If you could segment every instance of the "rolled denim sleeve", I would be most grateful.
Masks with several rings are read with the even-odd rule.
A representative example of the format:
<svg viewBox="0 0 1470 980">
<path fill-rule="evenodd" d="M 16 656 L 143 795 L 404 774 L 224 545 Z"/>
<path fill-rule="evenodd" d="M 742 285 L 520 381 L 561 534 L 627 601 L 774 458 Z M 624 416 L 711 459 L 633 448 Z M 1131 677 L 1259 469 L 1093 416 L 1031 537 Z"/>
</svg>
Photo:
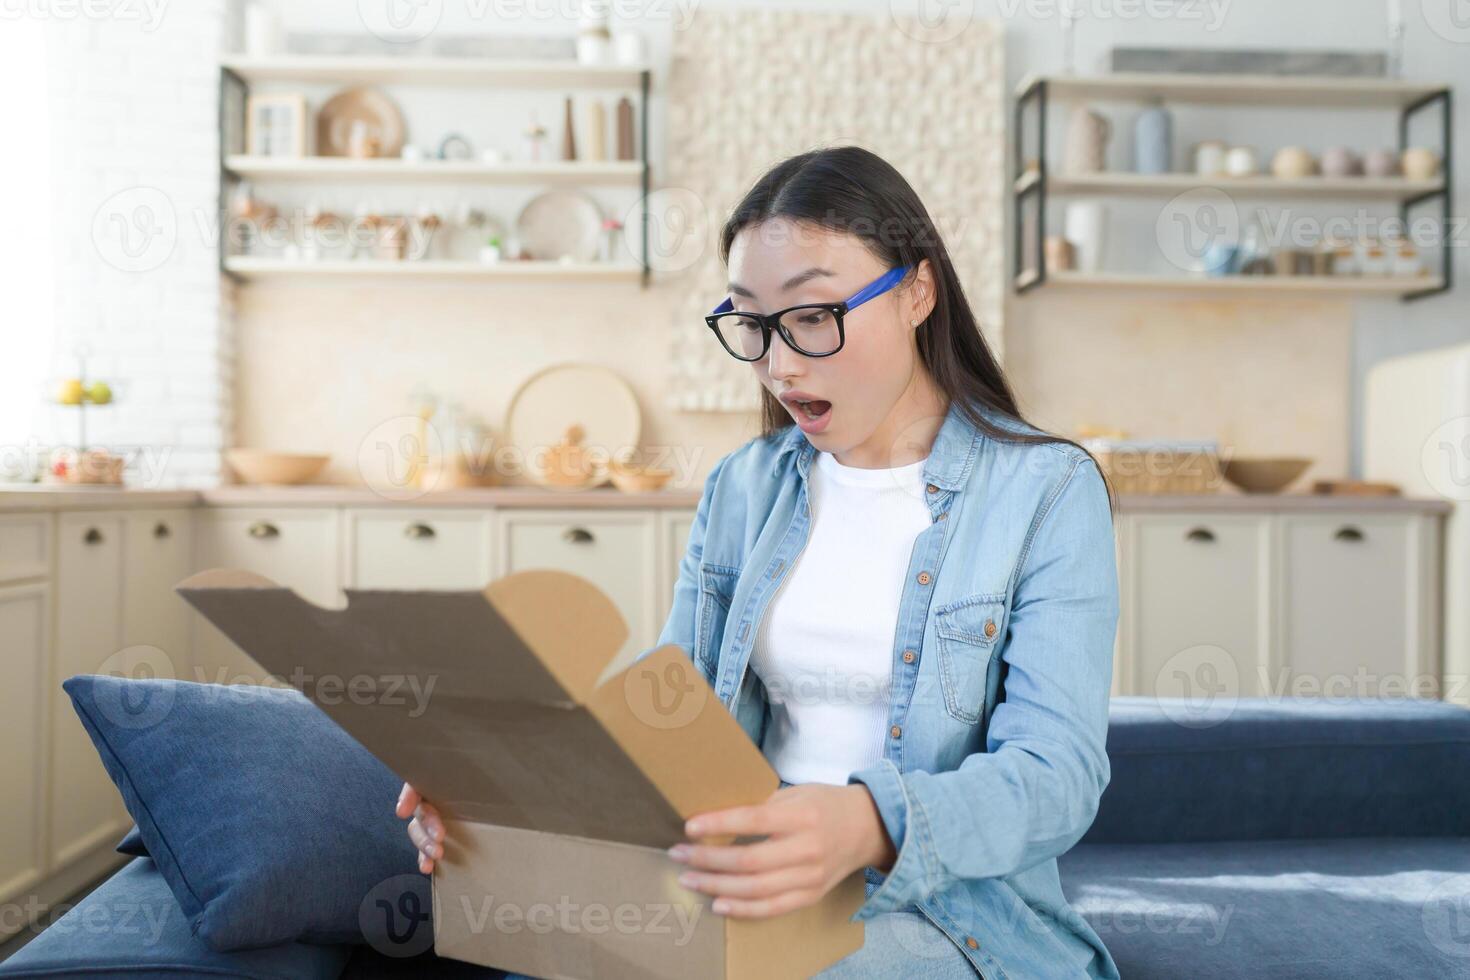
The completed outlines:
<svg viewBox="0 0 1470 980">
<path fill-rule="evenodd" d="M 691 525 L 684 554 L 680 561 L 678 577 L 675 585 L 672 607 L 655 645 L 639 653 L 634 662 L 671 643 L 680 646 L 692 659 L 695 640 L 697 599 L 700 591 L 700 568 L 706 531 L 709 522 L 712 501 L 719 475 L 733 453 L 728 453 L 717 461 L 706 478 L 701 498 Z"/>
<path fill-rule="evenodd" d="M 908 906 L 965 879 L 1007 876 L 1067 852 L 1090 827 L 1111 774 L 1105 747 L 1118 602 L 1115 540 L 1107 490 L 1093 460 L 1078 455 L 1033 521 L 1031 539 L 1020 562 L 1003 658 L 1007 666 L 1002 701 L 995 707 L 987 734 L 987 751 L 972 754 L 953 772 L 902 772 L 887 758 L 848 777 L 867 786 L 898 853 L 892 868 L 855 917 L 860 920 Z"/>
</svg>

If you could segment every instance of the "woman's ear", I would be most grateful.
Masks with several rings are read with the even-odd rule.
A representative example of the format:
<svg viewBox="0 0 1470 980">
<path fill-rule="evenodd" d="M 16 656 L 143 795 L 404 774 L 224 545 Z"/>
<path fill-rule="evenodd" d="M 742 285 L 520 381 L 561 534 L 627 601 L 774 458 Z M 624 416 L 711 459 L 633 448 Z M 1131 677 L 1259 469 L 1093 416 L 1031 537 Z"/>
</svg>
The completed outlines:
<svg viewBox="0 0 1470 980">
<path fill-rule="evenodd" d="M 913 328 L 924 322 L 933 310 L 936 299 L 935 292 L 936 286 L 931 262 L 925 257 L 918 265 L 913 279 L 905 291 L 905 318 Z"/>
</svg>

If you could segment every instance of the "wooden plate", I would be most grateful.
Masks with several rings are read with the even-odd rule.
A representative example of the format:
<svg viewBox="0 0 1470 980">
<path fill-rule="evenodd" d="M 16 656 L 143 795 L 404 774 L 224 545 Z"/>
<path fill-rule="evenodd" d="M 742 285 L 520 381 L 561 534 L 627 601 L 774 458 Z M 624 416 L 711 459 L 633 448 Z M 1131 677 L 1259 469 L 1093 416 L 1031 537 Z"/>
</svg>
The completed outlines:
<svg viewBox="0 0 1470 980">
<path fill-rule="evenodd" d="M 524 455 L 528 475 L 538 483 L 547 483 L 540 464 L 547 458 L 546 449 L 560 444 L 573 424 L 582 427 L 580 444 L 592 453 L 597 464 L 589 487 L 606 483 L 610 476 L 607 461 L 636 450 L 641 433 L 641 413 L 634 391 L 622 377 L 607 368 L 588 364 L 569 363 L 550 366 L 527 379 L 513 396 L 506 418 L 504 438 Z"/>
<path fill-rule="evenodd" d="M 590 262 L 598 257 L 603 217 L 602 210 L 596 202 L 584 194 L 570 190 L 558 190 L 543 193 L 534 198 L 523 208 L 516 222 L 517 232 L 521 247 L 528 259 L 559 261 L 563 259 Z"/>
<path fill-rule="evenodd" d="M 349 155 L 349 142 L 353 124 L 358 121 L 365 122 L 370 136 L 376 137 L 379 143 L 378 152 L 379 157 L 399 157 L 404 139 L 405 127 L 401 113 L 391 99 L 377 89 L 366 87 L 357 87 L 340 92 L 327 101 L 318 112 L 316 153 L 320 156 L 344 157 Z"/>
</svg>

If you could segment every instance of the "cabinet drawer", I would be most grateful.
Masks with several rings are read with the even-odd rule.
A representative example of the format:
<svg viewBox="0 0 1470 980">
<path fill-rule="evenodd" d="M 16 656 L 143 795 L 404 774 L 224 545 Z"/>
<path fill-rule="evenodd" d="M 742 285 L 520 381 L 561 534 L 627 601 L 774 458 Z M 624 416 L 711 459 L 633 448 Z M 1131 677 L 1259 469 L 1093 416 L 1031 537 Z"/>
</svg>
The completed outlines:
<svg viewBox="0 0 1470 980">
<path fill-rule="evenodd" d="M 190 510 L 128 511 L 124 519 L 125 553 L 123 590 L 123 640 L 126 646 L 145 646 L 160 649 L 181 678 L 189 676 L 190 645 L 189 628 L 191 609 L 174 588 L 194 571 L 194 516 Z"/>
<path fill-rule="evenodd" d="M 1129 517 L 1130 535 L 1123 548 L 1124 612 L 1128 641 L 1122 694 L 1189 698 L 1199 702 L 1257 693 L 1268 655 L 1269 619 L 1268 583 L 1270 518 L 1212 514 L 1172 514 Z"/>
<path fill-rule="evenodd" d="M 413 512 L 395 510 L 347 512 L 348 559 L 346 563 L 347 586 L 363 589 L 421 589 L 426 590 L 479 589 L 491 580 L 490 542 L 491 524 L 488 514 L 435 511 Z"/>
<path fill-rule="evenodd" d="M 613 600 L 627 623 L 629 637 L 608 669 L 615 670 L 652 645 L 657 638 L 656 611 L 656 516 L 649 512 L 524 511 L 500 511 L 495 532 L 499 551 L 497 576 L 538 568 L 550 568 L 568 572 L 589 580 Z"/>
<path fill-rule="evenodd" d="M 343 604 L 339 583 L 339 549 L 338 518 L 336 510 L 290 509 L 220 508 L 201 514 L 197 525 L 199 565 L 200 569 L 227 568 L 249 570 L 290 588 L 309 601 L 323 607 L 338 608 Z M 265 671 L 206 620 L 194 614 L 195 679 L 207 682 L 262 683 L 269 680 Z"/>
<path fill-rule="evenodd" d="M 48 668 L 51 601 L 48 587 L 44 582 L 0 588 L 0 632 L 4 645 L 7 671 L 5 684 L 0 689 L 0 711 L 5 719 L 6 751 L 0 754 L 0 775 L 7 789 L 0 801 L 0 902 L 9 902 L 40 879 L 43 867 L 42 845 L 47 803 L 44 776 L 47 754 L 44 734 L 45 702 L 52 697 Z"/>
<path fill-rule="evenodd" d="M 1281 693 L 1331 697 L 1430 695 L 1436 670 L 1426 637 L 1419 627 L 1418 606 L 1427 590 L 1417 574 L 1418 563 L 1412 560 L 1420 525 L 1418 517 L 1340 514 L 1284 517 L 1282 521 L 1283 597 L 1281 642 L 1290 682 Z"/>
<path fill-rule="evenodd" d="M 0 515 L 0 583 L 49 576 L 51 564 L 50 543 L 52 519 L 49 515 Z"/>
</svg>

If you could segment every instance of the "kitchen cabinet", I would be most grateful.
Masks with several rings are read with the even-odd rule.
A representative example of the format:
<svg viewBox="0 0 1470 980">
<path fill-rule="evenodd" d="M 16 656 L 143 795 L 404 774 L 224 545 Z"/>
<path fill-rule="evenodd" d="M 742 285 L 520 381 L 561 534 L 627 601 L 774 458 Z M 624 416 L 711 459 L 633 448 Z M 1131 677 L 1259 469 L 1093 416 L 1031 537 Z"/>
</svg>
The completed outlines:
<svg viewBox="0 0 1470 980">
<path fill-rule="evenodd" d="M 0 586 L 0 636 L 3 640 L 6 666 L 6 684 L 0 686 L 0 710 L 5 720 L 6 746 L 0 754 L 0 783 L 6 790 L 0 797 L 0 903 L 8 903 L 33 887 L 40 878 L 45 865 L 43 846 L 47 798 L 45 778 L 47 759 L 45 739 L 49 683 L 49 624 L 51 609 L 50 585 L 44 581 L 20 585 Z"/>
<path fill-rule="evenodd" d="M 198 520 L 198 569 L 227 568 L 251 571 L 289 588 L 318 606 L 340 608 L 344 601 L 340 589 L 339 550 L 339 514 L 335 508 L 220 508 L 203 511 Z M 266 671 L 202 617 L 191 612 L 194 635 L 194 679 L 214 683 L 273 683 Z"/>
<path fill-rule="evenodd" d="M 345 586 L 361 589 L 419 589 L 430 590 L 481 589 L 492 580 L 491 541 L 492 524 L 488 511 L 413 510 L 390 508 L 380 510 L 348 510 L 345 515 Z"/>
<path fill-rule="evenodd" d="M 162 510 L 129 511 L 124 514 L 124 561 L 126 572 L 122 581 L 122 642 L 126 648 L 152 648 L 135 652 L 132 676 L 141 676 L 144 668 L 155 675 L 188 679 L 192 676 L 191 627 L 192 611 L 174 587 L 194 572 L 194 515 L 190 509 Z"/>
<path fill-rule="evenodd" d="M 124 560 L 124 518 L 117 512 L 63 513 L 57 525 L 56 649 L 49 683 L 50 737 L 49 861 L 53 867 L 63 865 L 122 834 L 128 823 L 122 801 L 60 683 L 76 674 L 110 673 L 121 668 Z"/>
<path fill-rule="evenodd" d="M 0 515 L 0 583 L 36 578 L 48 575 L 50 567 L 50 545 L 53 522 L 52 514 Z"/>
<path fill-rule="evenodd" d="M 549 568 L 565 571 L 587 579 L 613 599 L 627 624 L 629 636 L 607 669 L 612 672 L 655 643 L 662 622 L 656 622 L 658 566 L 656 515 L 650 511 L 593 511 L 568 508 L 564 510 L 506 510 L 496 513 L 497 577 L 536 568 Z"/>
<path fill-rule="evenodd" d="M 1278 648 L 1285 652 L 1285 662 L 1275 681 L 1272 693 L 1329 696 L 1438 696 L 1438 590 L 1433 586 L 1439 561 L 1438 540 L 1427 519 L 1348 514 L 1344 515 L 1293 515 L 1282 519 L 1279 557 L 1283 584 Z"/>
<path fill-rule="evenodd" d="M 1196 704 L 1242 696 L 1440 696 L 1440 517 L 1425 513 L 1364 511 L 1124 514 L 1119 525 L 1120 620 L 1115 660 L 1115 694 L 1189 698 Z"/>
<path fill-rule="evenodd" d="M 1120 575 L 1120 635 L 1130 654 L 1115 665 L 1122 693 L 1200 699 L 1256 694 L 1267 645 L 1269 515 L 1223 515 L 1204 512 L 1124 517 Z"/>
</svg>

